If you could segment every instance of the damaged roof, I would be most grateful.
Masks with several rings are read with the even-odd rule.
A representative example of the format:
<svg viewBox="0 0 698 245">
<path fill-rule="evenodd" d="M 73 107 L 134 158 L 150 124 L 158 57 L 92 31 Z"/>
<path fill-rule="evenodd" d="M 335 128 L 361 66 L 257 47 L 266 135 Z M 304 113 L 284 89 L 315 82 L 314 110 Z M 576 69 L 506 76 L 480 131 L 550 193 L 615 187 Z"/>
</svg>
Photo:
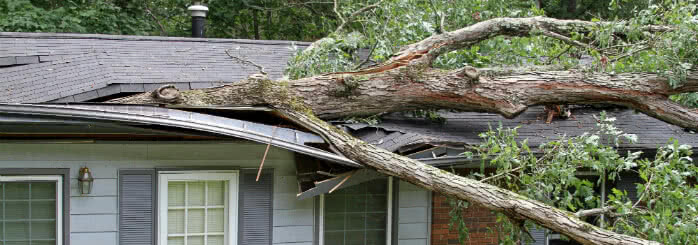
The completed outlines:
<svg viewBox="0 0 698 245">
<path fill-rule="evenodd" d="M 287 60 L 295 54 L 296 50 L 305 48 L 310 44 L 303 42 L 197 38 L 129 36 L 88 34 L 20 33 L 0 32 L 0 102 L 12 103 L 67 102 L 80 102 L 125 92 L 138 92 L 151 91 L 165 83 L 172 84 L 182 90 L 212 87 L 238 81 L 258 72 L 256 68 L 236 63 L 225 51 L 239 58 L 249 60 L 263 66 L 271 78 L 280 78 L 286 65 Z"/>
<path fill-rule="evenodd" d="M 340 155 L 307 145 L 313 143 L 317 144 L 324 143 L 324 139 L 317 135 L 297 130 L 266 125 L 258 123 L 200 113 L 152 106 L 107 104 L 86 104 L 68 105 L 46 104 L 0 104 L 0 123 L 72 123 L 91 123 L 118 122 L 124 124 L 157 125 L 196 131 L 218 135 L 239 138 L 265 144 L 270 144 L 274 146 L 351 167 L 361 167 L 357 163 Z"/>
<path fill-rule="evenodd" d="M 238 81 L 258 72 L 255 68 L 236 63 L 226 52 L 262 65 L 272 78 L 280 78 L 288 60 L 297 50 L 307 47 L 310 43 L 283 41 L 127 36 L 87 34 L 19 33 L 0 32 L 0 102 L 19 103 L 63 102 L 80 102 L 126 93 L 150 91 L 164 84 L 173 84 L 183 90 L 217 86 Z M 602 110 L 597 108 L 579 107 L 572 109 L 573 117 L 565 120 L 558 119 L 547 125 L 542 118 L 544 113 L 542 107 L 534 107 L 513 119 L 507 119 L 497 114 L 468 112 L 464 113 L 441 113 L 447 120 L 444 125 L 399 114 L 388 115 L 377 125 L 340 123 L 349 131 L 368 142 L 388 150 L 406 154 L 413 154 L 424 149 L 424 145 L 443 146 L 459 151 L 458 146 L 480 144 L 478 134 L 501 122 L 505 127 L 522 126 L 518 131 L 520 139 L 529 138 L 529 145 L 534 146 L 565 135 L 576 136 L 593 129 L 596 124 L 595 116 Z M 615 124 L 625 132 L 637 134 L 640 142 L 621 146 L 630 149 L 654 149 L 673 138 L 684 144 L 698 145 L 698 138 L 694 133 L 631 110 L 611 107 L 608 111 L 610 117 L 622 118 Z M 431 156 L 452 155 L 444 153 L 435 154 Z"/>
<path fill-rule="evenodd" d="M 340 124 L 353 134 L 372 144 L 394 151 L 407 152 L 424 144 L 454 148 L 465 145 L 479 145 L 482 139 L 477 135 L 486 131 L 491 127 L 496 128 L 500 124 L 506 128 L 520 127 L 517 129 L 519 140 L 528 139 L 529 146 L 536 147 L 543 143 L 565 136 L 577 136 L 594 130 L 601 111 L 606 110 L 607 116 L 617 118 L 615 125 L 624 132 L 638 135 L 638 142 L 632 144 L 628 143 L 622 144 L 621 148 L 632 150 L 653 150 L 660 146 L 664 145 L 671 139 L 676 139 L 680 143 L 698 146 L 698 135 L 694 132 L 683 129 L 630 109 L 615 107 L 608 108 L 578 107 L 572 108 L 572 117 L 567 119 L 556 119 L 550 124 L 545 123 L 545 114 L 543 106 L 535 106 L 513 119 L 508 119 L 494 113 L 462 112 L 440 112 L 447 121 L 443 124 L 437 123 L 399 113 L 391 114 L 383 118 L 380 123 L 373 125 L 359 123 L 345 124 Z M 452 152 L 462 152 L 464 148 L 460 147 Z"/>
</svg>

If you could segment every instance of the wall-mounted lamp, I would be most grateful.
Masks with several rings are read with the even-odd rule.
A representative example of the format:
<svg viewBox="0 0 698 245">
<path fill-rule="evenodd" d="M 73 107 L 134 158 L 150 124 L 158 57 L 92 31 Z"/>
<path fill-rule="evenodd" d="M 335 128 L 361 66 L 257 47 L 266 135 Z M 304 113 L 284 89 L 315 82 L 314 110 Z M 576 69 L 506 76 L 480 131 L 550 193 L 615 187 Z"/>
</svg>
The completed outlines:
<svg viewBox="0 0 698 245">
<path fill-rule="evenodd" d="M 90 194 L 92 190 L 94 179 L 91 172 L 90 172 L 89 168 L 85 167 L 83 167 L 79 169 L 78 181 L 79 189 L 81 194 Z"/>
</svg>

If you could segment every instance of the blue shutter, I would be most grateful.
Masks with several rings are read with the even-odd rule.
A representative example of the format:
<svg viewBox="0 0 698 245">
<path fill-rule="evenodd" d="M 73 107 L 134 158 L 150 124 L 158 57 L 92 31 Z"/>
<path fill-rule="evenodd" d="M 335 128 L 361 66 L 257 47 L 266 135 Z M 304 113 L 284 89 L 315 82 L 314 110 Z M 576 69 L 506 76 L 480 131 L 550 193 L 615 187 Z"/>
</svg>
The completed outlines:
<svg viewBox="0 0 698 245">
<path fill-rule="evenodd" d="M 240 179 L 239 210 L 238 214 L 239 218 L 239 234 L 238 232 L 239 245 L 270 245 L 272 242 L 272 234 L 273 182 L 273 172 L 271 169 L 263 171 L 259 181 L 256 181 L 257 169 L 253 170 L 241 170 Z"/>
<path fill-rule="evenodd" d="M 119 170 L 119 244 L 124 245 L 155 245 L 156 229 L 156 200 L 155 187 L 156 179 L 154 170 Z"/>
<path fill-rule="evenodd" d="M 529 230 L 529 231 L 535 241 L 536 242 L 530 243 L 533 245 L 545 245 L 546 236 L 545 232 L 547 231 L 543 228 L 534 227 Z"/>
</svg>

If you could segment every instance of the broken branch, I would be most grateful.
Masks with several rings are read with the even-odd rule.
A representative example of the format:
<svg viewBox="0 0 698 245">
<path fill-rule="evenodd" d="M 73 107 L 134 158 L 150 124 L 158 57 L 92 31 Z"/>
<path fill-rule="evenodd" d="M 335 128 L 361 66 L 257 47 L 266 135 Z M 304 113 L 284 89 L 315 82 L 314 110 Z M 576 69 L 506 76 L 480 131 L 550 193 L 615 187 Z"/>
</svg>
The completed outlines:
<svg viewBox="0 0 698 245">
<path fill-rule="evenodd" d="M 581 210 L 575 213 L 575 216 L 580 217 L 578 218 L 584 217 L 597 215 L 610 213 L 611 211 L 615 210 L 615 207 L 611 206 L 606 206 L 606 207 L 590 209 L 586 210 Z"/>
<path fill-rule="evenodd" d="M 230 53 L 230 49 L 226 49 L 225 52 L 228 56 L 236 62 L 243 65 L 249 65 L 254 67 L 257 68 L 260 73 L 264 75 L 268 75 L 267 74 L 265 71 L 264 67 L 250 60 L 235 56 Z"/>
<path fill-rule="evenodd" d="M 274 127 L 271 138 L 270 138 L 269 142 L 266 147 L 263 157 L 261 161 L 256 179 L 256 182 L 258 182 L 260 178 L 265 160 L 267 156 L 269 150 L 274 137 L 275 137 L 276 131 L 279 126 L 275 126 L 277 127 Z"/>
<path fill-rule="evenodd" d="M 348 180 L 356 171 L 354 171 L 352 172 L 345 177 L 344 179 L 331 189 L 328 193 L 332 193 L 333 192 Z"/>
</svg>

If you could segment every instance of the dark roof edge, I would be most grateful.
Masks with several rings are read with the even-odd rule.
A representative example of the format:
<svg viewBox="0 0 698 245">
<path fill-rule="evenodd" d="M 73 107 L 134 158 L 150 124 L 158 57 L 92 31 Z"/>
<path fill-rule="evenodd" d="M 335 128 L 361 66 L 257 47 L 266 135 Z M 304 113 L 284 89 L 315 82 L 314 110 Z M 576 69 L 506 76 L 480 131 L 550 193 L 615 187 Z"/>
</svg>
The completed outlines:
<svg viewBox="0 0 698 245">
<path fill-rule="evenodd" d="M 0 38 L 17 38 L 40 39 L 89 39 L 112 40 L 137 41 L 166 41 L 189 42 L 231 43 L 242 44 L 275 45 L 288 45 L 309 46 L 311 42 L 292 41 L 280 40 L 260 40 L 238 39 L 208 38 L 175 37 L 149 36 L 121 35 L 91 34 L 63 33 L 40 33 L 18 32 L 0 32 Z"/>
<path fill-rule="evenodd" d="M 237 129 L 220 124 L 205 124 L 199 121 L 190 121 L 118 112 L 112 112 L 101 110 L 94 110 L 83 108 L 72 108 L 53 105 L 8 104 L 4 104 L 0 103 L 0 112 L 29 115 L 36 115 L 79 118 L 114 121 L 142 123 L 178 127 L 236 137 L 256 142 L 270 144 L 288 150 L 305 154 L 322 159 L 341 164 L 353 167 L 359 167 L 362 166 L 353 161 L 342 156 L 304 145 L 278 140 L 274 140 L 269 136 L 255 132 L 250 129 Z"/>
</svg>

